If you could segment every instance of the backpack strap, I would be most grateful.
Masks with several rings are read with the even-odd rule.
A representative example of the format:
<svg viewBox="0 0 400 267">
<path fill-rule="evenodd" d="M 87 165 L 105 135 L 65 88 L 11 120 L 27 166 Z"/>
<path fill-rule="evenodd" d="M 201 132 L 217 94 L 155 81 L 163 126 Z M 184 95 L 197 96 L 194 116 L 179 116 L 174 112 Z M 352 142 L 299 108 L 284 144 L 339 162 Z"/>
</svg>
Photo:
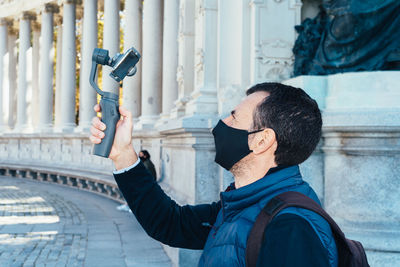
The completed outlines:
<svg viewBox="0 0 400 267">
<path fill-rule="evenodd" d="M 279 194 L 271 199 L 265 206 L 258 215 L 247 240 L 246 253 L 246 266 L 250 267 L 254 267 L 256 266 L 260 250 L 263 242 L 265 230 L 268 225 L 279 212 L 288 207 L 297 207 L 313 211 L 321 216 L 329 223 L 336 242 L 342 246 L 348 248 L 348 244 L 342 231 L 332 218 L 328 215 L 318 203 L 305 195 L 298 192 L 290 191 Z"/>
</svg>

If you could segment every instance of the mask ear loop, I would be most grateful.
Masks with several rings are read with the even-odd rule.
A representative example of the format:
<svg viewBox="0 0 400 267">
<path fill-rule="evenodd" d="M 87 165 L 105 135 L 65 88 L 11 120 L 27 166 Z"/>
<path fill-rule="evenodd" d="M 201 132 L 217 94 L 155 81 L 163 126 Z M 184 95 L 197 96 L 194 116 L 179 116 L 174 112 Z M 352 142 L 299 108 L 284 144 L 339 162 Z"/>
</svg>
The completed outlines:
<svg viewBox="0 0 400 267">
<path fill-rule="evenodd" d="M 248 135 L 252 134 L 263 131 L 264 130 L 266 129 L 258 129 L 260 130 L 251 131 L 253 132 L 248 132 Z"/>
<path fill-rule="evenodd" d="M 247 133 L 248 135 L 260 132 L 264 130 L 265 129 L 260 129 L 258 130 L 252 131 Z M 250 152 L 253 152 L 253 150 L 249 149 Z"/>
</svg>

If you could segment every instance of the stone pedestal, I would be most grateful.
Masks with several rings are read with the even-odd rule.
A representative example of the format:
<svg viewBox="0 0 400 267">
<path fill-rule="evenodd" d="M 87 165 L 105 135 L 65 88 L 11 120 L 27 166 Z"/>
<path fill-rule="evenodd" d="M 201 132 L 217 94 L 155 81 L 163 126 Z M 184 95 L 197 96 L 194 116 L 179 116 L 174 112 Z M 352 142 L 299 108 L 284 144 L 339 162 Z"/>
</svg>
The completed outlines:
<svg viewBox="0 0 400 267">
<path fill-rule="evenodd" d="M 322 77 L 308 76 L 302 76 L 286 81 L 287 84 L 301 87 L 319 102 L 320 107 L 323 111 L 323 142 L 321 148 L 323 152 L 323 163 L 315 161 L 315 157 L 320 157 L 319 151 L 303 164 L 309 171 L 313 165 L 313 172 L 308 171 L 302 174 L 314 176 L 310 180 L 312 185 L 318 190 L 323 183 L 323 195 L 325 208 L 333 217 L 348 237 L 361 241 L 365 248 L 371 266 L 396 266 L 400 264 L 400 230 L 399 226 L 400 212 L 399 166 L 400 160 L 400 95 L 397 90 L 400 79 L 400 72 L 396 71 L 364 72 L 339 74 Z"/>
<path fill-rule="evenodd" d="M 178 120 L 180 125 L 172 124 L 163 125 L 164 128 L 159 131 L 162 137 L 160 166 L 162 186 L 167 193 L 181 205 L 207 203 L 218 200 L 220 189 L 219 166 L 214 162 L 215 152 L 213 137 L 205 120 L 202 124 L 192 119 L 186 120 Z M 172 248 L 168 246 L 163 246 L 168 255 L 176 266 L 197 266 L 202 251 L 197 251 Z M 210 125 L 215 122 L 208 121 Z"/>
</svg>

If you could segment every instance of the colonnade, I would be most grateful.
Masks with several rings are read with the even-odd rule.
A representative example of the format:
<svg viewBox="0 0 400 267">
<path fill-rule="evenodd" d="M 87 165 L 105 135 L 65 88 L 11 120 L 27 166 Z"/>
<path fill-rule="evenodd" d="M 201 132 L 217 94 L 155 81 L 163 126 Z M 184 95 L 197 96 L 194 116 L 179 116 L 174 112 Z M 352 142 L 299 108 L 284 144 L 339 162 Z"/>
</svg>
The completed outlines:
<svg viewBox="0 0 400 267">
<path fill-rule="evenodd" d="M 103 16 L 103 48 L 109 50 L 111 56 L 120 52 L 120 32 L 123 32 L 124 50 L 134 46 L 142 55 L 135 77 L 124 79 L 121 101 L 134 115 L 136 128 L 149 129 L 173 119 L 199 114 L 206 115 L 223 113 L 224 109 L 218 99 L 224 99 L 224 94 L 235 87 L 241 96 L 247 86 L 259 80 L 280 80 L 288 77 L 293 60 L 289 46 L 283 48 L 270 45 L 271 50 L 287 50 L 287 54 L 274 61 L 264 61 L 264 57 L 272 59 L 276 56 L 263 53 L 270 41 L 267 35 L 263 38 L 259 29 L 268 19 L 267 1 L 295 19 L 281 26 L 289 32 L 286 43 L 294 43 L 295 38 L 294 25 L 300 22 L 300 1 L 291 1 L 283 4 L 279 1 L 207 0 L 126 0 L 122 2 L 118 0 L 65 0 L 56 2 L 33 1 L 31 6 L 17 6 L 19 1 L 1 4 L 7 11 L 0 11 L 0 72 L 0 127 L 3 131 L 26 132 L 71 132 L 88 131 L 94 113 L 93 107 L 97 100 L 95 92 L 89 83 L 92 50 L 98 46 L 98 29 L 99 9 Z M 107 75 L 111 68 L 104 66 L 101 85 L 104 90 L 120 94 L 120 85 Z M 81 32 L 81 50 L 77 51 L 76 42 L 77 32 Z M 80 61 L 80 74 L 76 76 L 77 56 Z M 79 90 L 79 111 L 76 110 L 76 99 Z"/>
<path fill-rule="evenodd" d="M 139 63 L 138 72 L 134 78 L 127 78 L 123 85 L 123 102 L 132 112 L 136 119 L 142 118 L 143 124 L 153 125 L 158 118 L 162 108 L 161 98 L 162 70 L 163 26 L 170 31 L 166 39 L 171 47 L 177 47 L 178 31 L 178 19 L 174 18 L 163 23 L 163 5 L 167 10 L 176 9 L 174 15 L 178 15 L 178 0 L 165 1 L 157 0 L 142 1 L 136 0 L 124 0 L 125 9 L 121 10 L 121 3 L 117 0 L 105 0 L 99 4 L 97 0 L 65 0 L 60 4 L 50 2 L 35 8 L 1 18 L 0 23 L 0 92 L 0 127 L 2 131 L 11 130 L 18 132 L 48 132 L 57 131 L 66 132 L 87 130 L 94 114 L 93 107 L 96 102 L 96 94 L 89 84 L 89 75 L 91 67 L 91 55 L 94 48 L 98 46 L 98 13 L 99 7 L 104 10 L 103 48 L 109 50 L 111 57 L 120 51 L 120 27 L 123 27 L 124 37 L 124 50 L 134 46 L 142 55 L 143 66 Z M 111 68 L 103 66 L 102 88 L 106 91 L 111 91 L 118 94 L 120 85 L 107 75 Z M 79 100 L 79 122 L 76 126 L 76 97 L 77 91 L 76 58 L 80 53 Z M 76 28 L 77 8 L 80 4 L 83 8 L 83 25 L 81 30 Z M 76 51 L 76 32 L 82 30 L 81 51 Z M 165 94 L 174 95 L 177 88 L 173 84 Z M 163 105 L 171 107 L 174 100 L 172 98 Z M 57 32 L 57 43 L 54 43 L 54 32 Z M 149 89 L 141 92 L 142 79 L 144 87 Z M 177 67 L 170 65 L 175 72 Z M 30 38 L 33 30 L 33 42 Z M 122 13 L 123 21 L 119 21 Z M 168 78 L 176 83 L 176 79 Z M 177 53 L 171 53 L 177 58 Z"/>
</svg>

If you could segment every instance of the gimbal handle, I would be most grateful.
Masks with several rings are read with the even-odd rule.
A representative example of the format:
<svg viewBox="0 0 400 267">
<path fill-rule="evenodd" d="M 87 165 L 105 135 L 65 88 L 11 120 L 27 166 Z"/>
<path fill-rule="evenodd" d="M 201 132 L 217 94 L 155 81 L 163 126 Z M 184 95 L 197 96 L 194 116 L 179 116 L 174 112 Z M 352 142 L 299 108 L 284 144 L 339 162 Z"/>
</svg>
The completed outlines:
<svg viewBox="0 0 400 267">
<path fill-rule="evenodd" d="M 95 81 L 96 77 L 97 67 L 98 64 L 105 65 L 110 65 L 110 58 L 108 55 L 108 51 L 103 49 L 95 48 L 93 52 L 92 61 L 92 66 L 90 76 L 90 82 L 91 86 L 95 89 L 97 93 L 101 95 L 101 99 L 99 104 L 101 108 L 102 115 L 101 120 L 106 126 L 106 128 L 104 132 L 105 136 L 102 140 L 100 144 L 95 144 L 93 150 L 93 154 L 104 157 L 108 157 L 110 153 L 114 139 L 115 132 L 117 123 L 120 118 L 118 102 L 118 95 L 113 93 L 100 90 Z"/>
<path fill-rule="evenodd" d="M 100 90 L 95 81 L 96 77 L 97 67 L 98 64 L 111 66 L 113 69 L 110 75 L 116 82 L 121 82 L 126 75 L 131 76 L 135 74 L 136 70 L 136 64 L 140 58 L 140 54 L 132 47 L 126 51 L 124 55 L 117 54 L 112 60 L 109 56 L 108 50 L 97 48 L 94 49 L 92 57 L 92 66 L 89 79 L 91 85 L 101 97 L 100 104 L 102 115 L 101 120 L 106 126 L 104 133 L 105 135 L 100 144 L 94 144 L 93 154 L 104 157 L 108 157 L 112 147 L 117 123 L 120 118 L 118 101 L 119 99 L 118 95 L 113 93 Z"/>
</svg>

